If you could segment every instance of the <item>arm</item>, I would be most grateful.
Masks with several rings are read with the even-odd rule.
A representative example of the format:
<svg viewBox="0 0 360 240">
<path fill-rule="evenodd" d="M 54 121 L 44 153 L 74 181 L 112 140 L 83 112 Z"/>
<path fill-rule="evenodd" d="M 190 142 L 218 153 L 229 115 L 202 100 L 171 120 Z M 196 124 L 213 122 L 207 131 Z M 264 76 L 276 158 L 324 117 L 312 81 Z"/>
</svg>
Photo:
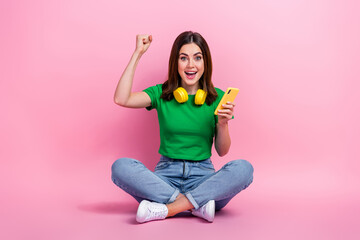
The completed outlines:
<svg viewBox="0 0 360 240">
<path fill-rule="evenodd" d="M 132 85 L 135 72 L 136 68 L 141 57 L 146 51 L 150 45 L 152 40 L 152 36 L 146 35 L 137 35 L 137 40 L 136 49 L 133 54 L 119 81 L 114 95 L 114 102 L 119 105 L 124 107 L 135 108 L 141 108 L 146 107 L 151 105 L 151 100 L 149 96 L 144 92 L 132 92 Z"/>
<path fill-rule="evenodd" d="M 232 119 L 233 114 L 233 110 L 235 106 L 235 104 L 227 101 L 227 105 L 223 105 L 223 109 L 219 110 L 218 111 L 218 123 L 216 124 L 215 141 L 215 148 L 217 152 L 221 157 L 227 154 L 230 148 L 231 142 L 231 140 L 228 128 L 228 121 Z"/>
</svg>

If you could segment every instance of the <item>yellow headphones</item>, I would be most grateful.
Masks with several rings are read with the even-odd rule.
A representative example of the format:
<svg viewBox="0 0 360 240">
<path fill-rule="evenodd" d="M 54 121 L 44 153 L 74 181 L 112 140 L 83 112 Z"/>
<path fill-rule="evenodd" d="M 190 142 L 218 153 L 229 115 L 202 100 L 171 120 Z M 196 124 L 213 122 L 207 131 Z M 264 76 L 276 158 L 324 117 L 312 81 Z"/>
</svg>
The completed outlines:
<svg viewBox="0 0 360 240">
<path fill-rule="evenodd" d="M 186 91 L 183 87 L 178 87 L 173 93 L 175 98 L 177 102 L 182 103 L 186 102 L 188 99 L 188 95 Z M 198 89 L 195 96 L 195 103 L 196 105 L 200 105 L 204 104 L 207 94 L 208 93 L 201 89 Z"/>
</svg>

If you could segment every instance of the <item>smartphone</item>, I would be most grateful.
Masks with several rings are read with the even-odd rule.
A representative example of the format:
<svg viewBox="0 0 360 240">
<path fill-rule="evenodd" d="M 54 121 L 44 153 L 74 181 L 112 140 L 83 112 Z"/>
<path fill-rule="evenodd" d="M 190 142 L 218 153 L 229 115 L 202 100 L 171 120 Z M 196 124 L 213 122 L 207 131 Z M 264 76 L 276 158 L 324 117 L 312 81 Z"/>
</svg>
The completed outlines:
<svg viewBox="0 0 360 240">
<path fill-rule="evenodd" d="M 239 89 L 235 88 L 229 87 L 226 91 L 217 107 L 214 113 L 216 115 L 218 114 L 218 110 L 223 108 L 222 105 L 222 104 L 226 104 L 226 102 L 233 102 L 239 91 Z"/>
</svg>

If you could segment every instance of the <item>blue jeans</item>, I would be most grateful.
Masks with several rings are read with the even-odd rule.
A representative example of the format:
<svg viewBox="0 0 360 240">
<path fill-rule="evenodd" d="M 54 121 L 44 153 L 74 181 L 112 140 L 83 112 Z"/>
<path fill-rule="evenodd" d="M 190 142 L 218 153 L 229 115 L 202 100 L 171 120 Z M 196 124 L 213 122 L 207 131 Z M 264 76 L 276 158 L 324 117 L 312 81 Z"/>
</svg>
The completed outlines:
<svg viewBox="0 0 360 240">
<path fill-rule="evenodd" d="M 210 200 L 215 200 L 215 204 L 216 210 L 220 210 L 238 193 L 249 186 L 253 180 L 253 167 L 247 160 L 236 160 L 226 163 L 220 170 L 216 172 L 210 158 L 202 161 L 189 161 L 161 156 L 160 160 L 156 166 L 154 173 L 148 169 L 138 160 L 127 158 L 123 158 L 116 160 L 112 166 L 112 181 L 119 187 L 134 197 L 139 202 L 145 199 L 156 202 L 165 204 L 173 202 L 180 193 L 184 194 L 196 209 L 204 205 Z"/>
</svg>

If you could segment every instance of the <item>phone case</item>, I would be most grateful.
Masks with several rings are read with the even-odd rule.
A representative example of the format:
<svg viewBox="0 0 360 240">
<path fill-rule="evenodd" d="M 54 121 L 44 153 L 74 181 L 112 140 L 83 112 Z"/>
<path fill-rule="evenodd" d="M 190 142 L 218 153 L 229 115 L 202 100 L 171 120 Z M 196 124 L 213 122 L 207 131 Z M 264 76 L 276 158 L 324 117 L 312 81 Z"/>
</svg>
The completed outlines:
<svg viewBox="0 0 360 240">
<path fill-rule="evenodd" d="M 226 104 L 226 102 L 233 102 L 239 91 L 239 89 L 235 88 L 229 87 L 226 91 L 217 107 L 214 113 L 216 115 L 218 114 L 218 110 L 221 109 L 222 109 L 222 104 Z"/>
</svg>

